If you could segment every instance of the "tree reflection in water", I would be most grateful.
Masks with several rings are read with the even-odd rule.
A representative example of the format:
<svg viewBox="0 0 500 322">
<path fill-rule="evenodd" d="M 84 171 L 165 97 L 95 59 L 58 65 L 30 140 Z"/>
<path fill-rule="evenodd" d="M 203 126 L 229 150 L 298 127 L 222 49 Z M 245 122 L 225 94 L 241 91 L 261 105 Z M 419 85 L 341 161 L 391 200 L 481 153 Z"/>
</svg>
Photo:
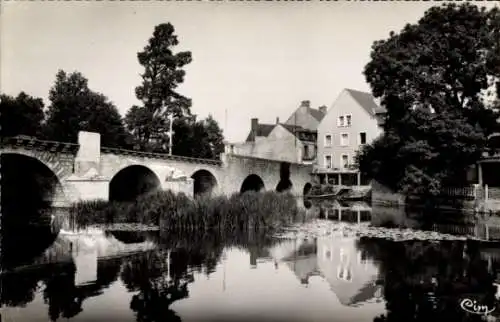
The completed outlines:
<svg viewBox="0 0 500 322">
<path fill-rule="evenodd" d="M 158 247 L 151 251 L 108 258 L 97 259 L 97 280 L 80 286 L 75 284 L 76 267 L 74 262 L 43 265 L 22 270 L 5 273 L 0 276 L 2 291 L 1 303 L 10 307 L 24 306 L 34 300 L 36 292 L 42 291 L 44 303 L 48 305 L 48 314 L 51 321 L 74 317 L 83 312 L 83 303 L 86 299 L 100 295 L 108 287 L 119 278 L 130 292 L 135 292 L 129 305 L 135 313 L 138 322 L 180 321 L 180 319 L 170 307 L 173 302 L 189 297 L 188 284 L 194 281 L 194 273 L 200 273 L 208 275 L 214 272 L 225 247 L 237 247 L 251 252 L 271 246 L 276 242 L 265 231 L 253 232 L 220 234 L 208 231 L 205 235 L 179 235 L 169 234 L 158 239 Z"/>
<path fill-rule="evenodd" d="M 138 291 L 139 293 L 133 296 L 129 307 L 136 313 L 137 322 L 182 321 L 170 307 L 172 302 L 189 297 L 188 284 L 194 282 L 194 273 L 204 273 L 208 275 L 214 272 L 217 264 L 220 260 L 225 247 L 237 247 L 249 250 L 272 245 L 273 241 L 265 232 L 247 232 L 223 236 L 215 233 L 203 235 L 175 235 L 161 236 L 161 246 L 156 250 L 128 258 L 124 263 L 121 274 L 121 278 L 129 291 Z"/>
<path fill-rule="evenodd" d="M 467 298 L 474 300 L 493 309 L 496 305 L 494 295 L 496 291 L 493 285 L 494 277 L 488 269 L 487 261 L 481 259 L 479 244 L 475 242 L 426 242 L 422 241 L 402 242 L 393 242 L 385 240 L 362 238 L 359 242 L 359 248 L 366 253 L 368 257 L 378 262 L 380 267 L 380 277 L 384 283 L 384 292 L 387 314 L 374 318 L 374 322 L 389 321 L 482 321 L 484 316 L 469 314 L 460 308 L 460 301 Z"/>
<path fill-rule="evenodd" d="M 72 262 L 72 265 L 65 265 L 60 269 L 52 271 L 52 274 L 46 282 L 46 286 L 43 293 L 44 302 L 49 305 L 49 316 L 51 321 L 55 321 L 59 318 L 72 318 L 81 312 L 83 299 L 79 291 L 75 285 L 75 276 L 76 268 Z"/>
</svg>

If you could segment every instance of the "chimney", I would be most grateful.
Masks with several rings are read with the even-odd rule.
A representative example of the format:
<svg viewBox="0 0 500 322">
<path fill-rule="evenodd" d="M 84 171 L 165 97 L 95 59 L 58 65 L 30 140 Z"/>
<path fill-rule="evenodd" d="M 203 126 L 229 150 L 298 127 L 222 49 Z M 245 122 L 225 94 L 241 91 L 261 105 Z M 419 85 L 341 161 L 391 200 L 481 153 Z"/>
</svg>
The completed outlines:
<svg viewBox="0 0 500 322">
<path fill-rule="evenodd" d="M 279 124 L 279 117 L 276 117 L 276 124 Z"/>
<path fill-rule="evenodd" d="M 323 105 L 318 108 L 319 110 L 322 114 L 326 114 L 327 107 L 324 105 Z"/>
<path fill-rule="evenodd" d="M 258 118 L 252 118 L 251 121 L 251 131 L 253 135 L 255 141 L 255 139 L 256 135 L 257 137 L 259 123 Z"/>
<path fill-rule="evenodd" d="M 305 107 L 309 108 L 310 106 L 310 102 L 309 100 L 305 100 L 301 102 L 301 107 Z"/>
</svg>

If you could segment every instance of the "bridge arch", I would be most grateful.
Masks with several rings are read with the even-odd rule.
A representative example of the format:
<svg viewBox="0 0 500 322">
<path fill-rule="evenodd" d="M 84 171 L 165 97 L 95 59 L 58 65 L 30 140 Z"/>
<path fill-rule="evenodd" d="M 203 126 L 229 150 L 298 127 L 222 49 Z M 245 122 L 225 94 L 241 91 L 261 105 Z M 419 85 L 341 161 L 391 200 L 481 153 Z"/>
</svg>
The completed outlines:
<svg viewBox="0 0 500 322">
<path fill-rule="evenodd" d="M 2 191 L 1 195 L 2 215 L 2 256 L 6 263 L 33 257 L 40 253 L 54 241 L 58 231 L 53 231 L 52 219 L 53 209 L 59 202 L 65 203 L 66 199 L 60 179 L 54 172 L 53 168 L 42 159 L 22 153 L 5 152 L 1 154 L 0 163 L 2 174 Z"/>
<path fill-rule="evenodd" d="M 141 165 L 130 165 L 118 171 L 111 179 L 109 185 L 109 201 L 132 201 L 141 195 L 155 190 L 161 188 L 161 182 L 157 175 L 148 167 Z"/>
<path fill-rule="evenodd" d="M 60 201 L 65 198 L 64 190 L 59 177 L 55 171 L 56 169 L 44 160 L 25 153 L 5 152 L 1 154 L 2 184 L 3 190 L 1 195 L 2 201 L 2 210 L 5 211 L 14 206 L 24 207 L 28 206 L 31 207 L 36 206 L 49 207 L 53 206 L 55 202 Z M 32 201 L 30 197 L 37 198 Z M 29 200 L 36 203 L 27 202 Z"/>
<path fill-rule="evenodd" d="M 218 186 L 218 182 L 214 174 L 208 170 L 204 169 L 199 169 L 192 174 L 191 177 L 193 180 L 193 186 L 194 192 L 193 190 L 194 196 L 204 194 L 212 194 L 217 187 Z"/>
<path fill-rule="evenodd" d="M 249 191 L 254 191 L 259 192 L 266 189 L 263 181 L 260 176 L 259 176 L 255 174 L 249 174 L 244 180 L 242 184 L 240 189 L 240 193 L 243 193 Z"/>
</svg>

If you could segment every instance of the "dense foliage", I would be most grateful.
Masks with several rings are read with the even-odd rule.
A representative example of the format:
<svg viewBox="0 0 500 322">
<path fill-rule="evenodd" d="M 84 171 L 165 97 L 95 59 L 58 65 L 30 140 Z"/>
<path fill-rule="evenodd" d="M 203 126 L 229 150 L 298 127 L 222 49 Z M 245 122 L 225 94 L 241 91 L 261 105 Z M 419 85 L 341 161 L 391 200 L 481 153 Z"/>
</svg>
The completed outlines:
<svg viewBox="0 0 500 322">
<path fill-rule="evenodd" d="M 102 146 L 167 153 L 169 141 L 168 131 L 170 125 L 168 116 L 171 112 L 174 116 L 173 130 L 174 134 L 173 154 L 192 157 L 217 159 L 223 150 L 223 134 L 217 122 L 209 115 L 206 119 L 197 121 L 195 116 L 190 113 L 191 100 L 179 94 L 176 89 L 184 80 L 185 71 L 181 68 L 192 61 L 191 52 L 180 52 L 175 54 L 171 51 L 178 43 L 177 37 L 174 33 L 174 27 L 169 23 L 157 25 L 145 49 L 137 54 L 139 62 L 144 68 L 142 84 L 135 89 L 137 99 L 142 102 L 142 106 L 132 106 L 123 119 L 113 103 L 104 95 L 89 88 L 88 79 L 79 72 L 66 73 L 62 70 L 58 71 L 55 81 L 49 93 L 50 106 L 44 111 L 43 99 L 32 97 L 22 92 L 16 97 L 1 95 L 0 110 L 1 114 L 2 136 L 28 135 L 55 141 L 70 142 L 77 142 L 78 131 L 100 132 Z"/>
<path fill-rule="evenodd" d="M 429 9 L 416 24 L 409 24 L 398 34 L 392 32 L 387 40 L 376 41 L 372 47 L 371 60 L 365 67 L 364 73 L 374 95 L 387 110 L 384 125 L 384 134 L 358 154 L 358 164 L 363 173 L 396 190 L 405 192 L 436 193 L 445 185 L 462 185 L 466 182 L 465 169 L 478 160 L 487 143 L 487 137 L 497 129 L 498 103 L 491 103 L 500 97 L 500 12 L 497 7 L 488 11 L 469 4 L 460 5 L 449 4 Z"/>
<path fill-rule="evenodd" d="M 0 95 L 0 120 L 2 135 L 5 136 L 25 135 L 30 136 L 40 136 L 42 132 L 42 123 L 44 119 L 44 111 L 43 113 L 44 104 L 42 99 L 30 96 L 23 92 L 22 92 L 16 97 L 5 95 Z"/>
<path fill-rule="evenodd" d="M 101 145 L 111 147 L 122 147 L 126 145 L 127 138 L 127 134 L 120 115 L 116 107 L 102 94 L 92 91 L 88 86 L 88 81 L 80 72 L 75 72 L 68 74 L 61 70 L 57 73 L 55 83 L 49 93 L 49 98 L 51 103 L 47 111 L 47 119 L 44 128 L 45 136 L 51 140 L 66 142 L 77 142 L 78 131 L 84 131 L 99 132 L 101 135 Z"/>
</svg>

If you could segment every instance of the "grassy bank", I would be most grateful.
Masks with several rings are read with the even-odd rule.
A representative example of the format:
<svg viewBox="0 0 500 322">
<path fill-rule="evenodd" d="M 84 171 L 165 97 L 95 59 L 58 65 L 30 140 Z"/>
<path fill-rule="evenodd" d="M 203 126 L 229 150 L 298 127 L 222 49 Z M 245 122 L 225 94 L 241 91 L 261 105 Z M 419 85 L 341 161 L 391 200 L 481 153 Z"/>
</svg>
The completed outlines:
<svg viewBox="0 0 500 322">
<path fill-rule="evenodd" d="M 174 231 L 223 230 L 231 231 L 236 230 L 259 229 L 263 228 L 272 229 L 303 219 L 303 214 L 298 208 L 296 199 L 292 195 L 273 192 L 236 194 L 231 196 L 205 197 L 191 199 L 182 193 L 176 194 L 171 191 L 157 191 L 139 197 L 135 202 L 121 203 L 100 200 L 84 201 L 73 204 L 70 208 L 70 219 L 78 228 L 96 224 L 137 223 L 148 225 L 159 225 L 161 230 Z"/>
</svg>

